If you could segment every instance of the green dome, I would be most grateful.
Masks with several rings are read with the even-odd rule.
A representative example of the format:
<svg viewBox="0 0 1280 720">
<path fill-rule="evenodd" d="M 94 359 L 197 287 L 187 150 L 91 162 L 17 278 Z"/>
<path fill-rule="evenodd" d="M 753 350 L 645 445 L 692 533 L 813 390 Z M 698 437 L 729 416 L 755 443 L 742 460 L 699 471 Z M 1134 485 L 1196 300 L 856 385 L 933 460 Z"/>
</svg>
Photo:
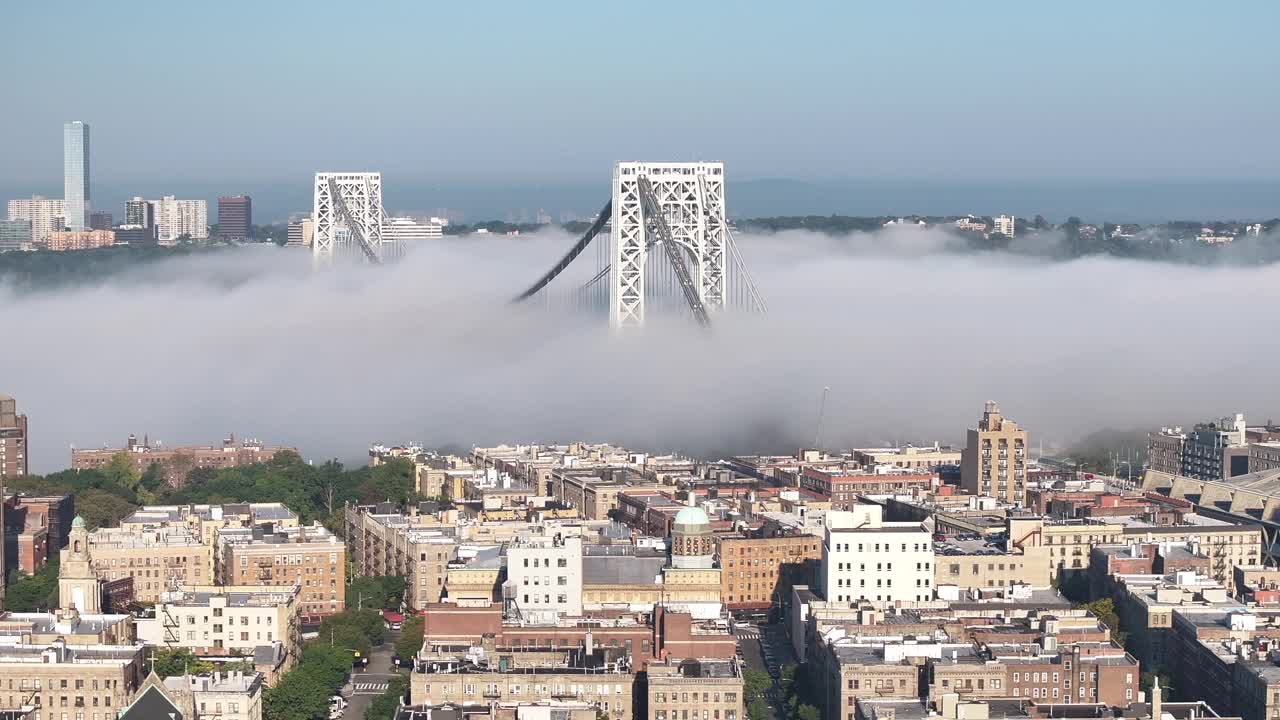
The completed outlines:
<svg viewBox="0 0 1280 720">
<path fill-rule="evenodd" d="M 710 525 L 710 521 L 705 511 L 698 507 L 690 506 L 684 508 L 678 512 L 673 521 L 675 525 Z"/>
<path fill-rule="evenodd" d="M 85 521 L 81 516 L 77 515 L 74 519 L 71 526 L 73 528 L 81 528 L 85 527 Z"/>
</svg>

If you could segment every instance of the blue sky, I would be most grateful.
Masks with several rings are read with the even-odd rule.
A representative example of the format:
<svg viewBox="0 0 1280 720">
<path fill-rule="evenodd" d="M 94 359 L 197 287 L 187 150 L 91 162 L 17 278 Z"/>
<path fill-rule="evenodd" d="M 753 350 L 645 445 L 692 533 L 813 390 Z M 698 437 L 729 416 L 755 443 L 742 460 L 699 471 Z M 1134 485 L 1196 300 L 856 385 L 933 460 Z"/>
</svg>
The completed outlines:
<svg viewBox="0 0 1280 720">
<path fill-rule="evenodd" d="M 1270 179 L 1280 177 L 1280 84 L 1273 32 L 1280 18 L 1280 4 L 1270 0 L 1228 2 L 748 2 L 294 2 L 222 0 L 215 3 L 167 2 L 18 2 L 6 8 L 7 30 L 0 49 L 5 111 L 0 114 L 0 185 L 58 185 L 62 121 L 79 118 L 92 124 L 95 180 L 284 180 L 322 169 L 373 169 L 426 182 L 493 184 L 575 183 L 605 177 L 617 159 L 720 159 L 736 178 L 981 180 Z"/>
</svg>

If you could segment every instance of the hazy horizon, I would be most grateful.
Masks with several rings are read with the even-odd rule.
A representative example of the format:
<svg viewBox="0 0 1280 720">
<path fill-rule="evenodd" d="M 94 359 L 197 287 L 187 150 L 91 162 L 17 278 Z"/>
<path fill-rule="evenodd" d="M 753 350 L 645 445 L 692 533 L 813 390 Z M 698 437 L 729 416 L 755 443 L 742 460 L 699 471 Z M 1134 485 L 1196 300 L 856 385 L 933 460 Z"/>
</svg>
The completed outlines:
<svg viewBox="0 0 1280 720">
<path fill-rule="evenodd" d="M 1280 146 L 1271 140 L 1280 112 L 1270 40 L 1280 6 L 1259 0 L 1217 6 L 1148 0 L 1050 5 L 997 1 L 970 6 L 936 1 L 865 5 L 823 1 L 788 11 L 769 3 L 737 3 L 733 8 L 658 1 L 644 11 L 591 3 L 469 5 L 373 2 L 364 5 L 225 2 L 212 14 L 202 6 L 145 0 L 122 12 L 113 4 L 20 3 L 7 10 L 15 32 L 0 48 L 10 112 L 0 115 L 0 186 L 60 187 L 62 122 L 79 119 L 91 125 L 94 182 L 158 183 L 207 178 L 234 186 L 298 183 L 305 194 L 316 170 L 378 170 L 407 182 L 452 186 L 604 184 L 615 160 L 720 160 L 728 164 L 731 180 L 787 179 L 814 182 L 1054 183 L 1280 181 Z M 48 43 L 48 27 L 57 27 L 75 43 Z"/>
<path fill-rule="evenodd" d="M 856 179 L 819 181 L 781 178 L 733 179 L 730 165 L 727 195 L 729 217 L 737 219 L 786 215 L 851 215 L 866 216 L 1012 214 L 1026 218 L 1041 214 L 1054 223 L 1075 215 L 1089 222 L 1159 223 L 1174 220 L 1210 221 L 1215 220 L 1264 221 L 1280 216 L 1280 180 L 1219 181 L 1121 181 L 959 182 Z M 384 205 L 389 213 L 432 213 L 443 209 L 469 223 L 496 220 L 520 221 L 521 210 L 529 223 L 537 210 L 547 210 L 556 222 L 568 211 L 582 219 L 593 217 L 609 196 L 612 167 L 603 167 L 596 182 L 533 185 L 425 183 L 384 172 Z M 288 183 L 190 181 L 95 181 L 93 209 L 110 211 L 116 223 L 123 222 L 125 200 L 138 195 L 154 200 L 165 194 L 209 201 L 209 223 L 215 223 L 218 196 L 246 193 L 253 197 L 254 221 L 259 224 L 278 223 L 311 210 L 311 176 Z M 35 186 L 7 183 L 0 177 L 0 200 L 38 195 L 61 197 L 61 183 Z"/>
</svg>

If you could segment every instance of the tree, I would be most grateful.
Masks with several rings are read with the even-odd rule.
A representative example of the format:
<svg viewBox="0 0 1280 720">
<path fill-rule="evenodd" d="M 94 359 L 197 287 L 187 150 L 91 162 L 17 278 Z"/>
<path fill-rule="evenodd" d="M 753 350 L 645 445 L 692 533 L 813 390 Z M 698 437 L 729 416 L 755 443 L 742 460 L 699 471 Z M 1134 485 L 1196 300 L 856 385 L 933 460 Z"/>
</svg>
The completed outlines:
<svg viewBox="0 0 1280 720">
<path fill-rule="evenodd" d="M 112 456 L 102 469 L 103 474 L 110 483 L 131 490 L 136 491 L 140 481 L 141 477 L 134 466 L 132 459 L 127 452 L 121 451 Z"/>
<path fill-rule="evenodd" d="M 405 586 L 404 576 L 370 576 L 354 578 L 348 585 L 345 592 L 346 606 L 351 609 L 370 608 L 377 609 L 399 607 Z"/>
<path fill-rule="evenodd" d="M 394 645 L 394 653 L 401 658 L 407 658 L 415 656 L 422 647 L 424 635 L 424 618 L 420 616 L 414 616 L 407 619 L 402 625 L 401 632 Z"/>
<path fill-rule="evenodd" d="M 1076 607 L 1082 607 L 1088 610 L 1109 628 L 1112 640 L 1123 646 L 1127 639 L 1128 634 L 1122 631 L 1119 617 L 1115 609 L 1114 600 L 1108 597 L 1099 599 Z"/>
<path fill-rule="evenodd" d="M 48 563 L 33 575 L 27 575 L 16 569 L 11 571 L 8 585 L 5 595 L 5 609 L 14 612 L 36 612 L 49 610 L 57 607 L 59 602 L 58 576 L 58 559 L 56 554 L 49 558 Z"/>
<path fill-rule="evenodd" d="M 196 656 L 188 648 L 177 648 L 175 649 L 159 649 L 153 650 L 152 658 L 155 671 L 161 678 L 187 674 L 200 674 L 213 672 L 216 668 L 212 662 L 203 660 Z"/>
<path fill-rule="evenodd" d="M 770 712 L 765 702 L 761 698 L 757 698 L 750 701 L 747 706 L 747 715 L 749 720 L 770 720 Z"/>
<path fill-rule="evenodd" d="M 743 675 L 744 696 L 748 699 L 760 698 L 764 696 L 772 686 L 773 682 L 772 677 L 767 673 L 751 668 L 745 668 Z"/>
<path fill-rule="evenodd" d="M 328 699 L 332 694 L 332 688 L 328 687 L 315 676 L 299 668 L 287 674 L 273 687 L 267 689 L 264 695 L 264 720 L 321 720 L 328 716 Z"/>
<path fill-rule="evenodd" d="M 796 716 L 798 720 L 821 720 L 819 710 L 815 706 L 807 704 L 801 704 L 796 711 Z"/>
<path fill-rule="evenodd" d="M 75 494 L 75 508 L 84 520 L 89 530 L 118 525 L 120 520 L 130 514 L 136 509 L 136 505 L 109 491 L 95 488 L 91 488 Z"/>
</svg>

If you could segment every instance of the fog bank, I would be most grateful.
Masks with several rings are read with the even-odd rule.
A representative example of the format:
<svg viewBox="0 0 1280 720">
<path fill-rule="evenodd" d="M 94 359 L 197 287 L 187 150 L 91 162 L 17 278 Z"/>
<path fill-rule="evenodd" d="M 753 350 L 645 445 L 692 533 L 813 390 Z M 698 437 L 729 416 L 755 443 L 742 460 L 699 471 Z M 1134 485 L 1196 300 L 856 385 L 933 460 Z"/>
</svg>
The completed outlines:
<svg viewBox="0 0 1280 720">
<path fill-rule="evenodd" d="M 1100 427 L 1155 426 L 1244 410 L 1254 421 L 1280 414 L 1280 387 L 1268 377 L 1279 344 L 1270 311 L 1280 297 L 1280 268 L 1197 267 L 1096 258 L 1063 263 L 1004 253 L 950 254 L 943 233 L 907 229 L 848 240 L 798 233 L 738 237 L 743 254 L 771 308 L 767 317 L 722 316 L 708 333 L 673 319 L 657 319 L 642 333 L 614 336 L 600 319 L 506 304 L 506 300 L 551 265 L 572 241 L 556 231 L 522 238 L 452 239 L 419 248 L 398 265 L 313 271 L 305 253 L 266 246 L 160 262 L 84 287 L 18 295 L 0 287 L 0 307 L 10 342 L 0 358 L 0 391 L 14 396 L 30 418 L 32 470 L 45 473 L 68 465 L 70 446 L 120 445 L 130 431 L 172 444 L 213 443 L 230 431 L 300 448 L 306 458 L 359 460 L 371 442 L 419 442 L 433 446 L 586 439 L 712 455 L 738 451 L 786 451 L 812 440 L 822 386 L 832 386 L 823 438 L 832 447 L 893 442 L 960 442 L 990 398 L 1047 444 L 1067 441 Z"/>
</svg>

